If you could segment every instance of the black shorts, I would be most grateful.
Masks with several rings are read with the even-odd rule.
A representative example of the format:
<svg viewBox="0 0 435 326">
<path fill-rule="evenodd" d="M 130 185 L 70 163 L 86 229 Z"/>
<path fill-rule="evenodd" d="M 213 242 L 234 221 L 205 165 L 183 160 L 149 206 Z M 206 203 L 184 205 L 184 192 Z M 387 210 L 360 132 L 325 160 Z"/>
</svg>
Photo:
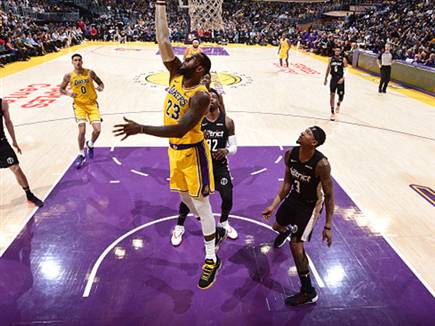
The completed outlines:
<svg viewBox="0 0 435 326">
<path fill-rule="evenodd" d="M 333 93 L 337 92 L 340 95 L 344 95 L 345 91 L 345 83 L 343 80 L 343 83 L 339 84 L 338 83 L 339 79 L 342 79 L 340 78 L 336 78 L 332 77 L 330 81 L 330 92 Z"/>
<path fill-rule="evenodd" d="M 17 156 L 15 152 L 6 139 L 2 140 L 0 140 L 0 168 L 8 168 L 14 165 L 19 163 Z"/>
<path fill-rule="evenodd" d="M 228 166 L 224 165 L 213 169 L 214 178 L 216 191 L 221 191 L 225 189 L 231 189 L 233 185 L 232 186 L 231 176 L 229 171 Z"/>
<path fill-rule="evenodd" d="M 315 204 L 307 204 L 293 198 L 287 197 L 284 201 L 280 206 L 276 214 L 276 221 L 279 225 L 284 226 L 293 225 L 297 225 L 298 229 L 295 235 L 299 240 L 305 241 L 309 241 L 311 237 L 312 232 L 321 212 L 323 204 L 322 200 Z"/>
</svg>

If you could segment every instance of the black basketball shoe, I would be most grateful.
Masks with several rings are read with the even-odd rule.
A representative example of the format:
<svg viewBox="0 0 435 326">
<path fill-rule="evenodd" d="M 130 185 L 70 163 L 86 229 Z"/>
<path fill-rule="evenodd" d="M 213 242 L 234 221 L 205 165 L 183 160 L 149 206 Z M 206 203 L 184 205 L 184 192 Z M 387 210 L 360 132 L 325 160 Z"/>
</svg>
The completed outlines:
<svg viewBox="0 0 435 326">
<path fill-rule="evenodd" d="M 295 234 L 298 230 L 298 226 L 296 225 L 289 225 L 287 228 L 289 229 L 284 233 L 279 233 L 275 240 L 274 241 L 274 248 L 278 248 L 282 247 L 285 243 L 285 242 L 289 237 L 291 234 Z"/>
<path fill-rule="evenodd" d="M 215 240 L 215 248 L 216 252 L 218 250 L 220 246 L 227 237 L 228 233 L 227 229 L 226 229 L 222 227 L 218 226 L 216 227 Z"/>
<path fill-rule="evenodd" d="M 204 264 L 202 267 L 202 272 L 201 277 L 198 283 L 199 288 L 204 290 L 209 288 L 212 286 L 216 279 L 217 271 L 220 269 L 221 265 L 221 261 L 217 255 L 216 258 L 216 263 L 211 259 L 206 259 Z"/>
<path fill-rule="evenodd" d="M 290 236 L 291 232 L 289 229 L 287 232 L 283 233 L 279 233 L 275 240 L 274 241 L 274 248 L 278 248 L 282 247 L 285 243 L 285 242 L 289 236 Z"/>
<path fill-rule="evenodd" d="M 298 293 L 294 295 L 290 296 L 285 299 L 285 304 L 287 305 L 294 306 L 306 304 L 310 304 L 314 303 L 318 300 L 318 296 L 316 291 L 313 287 L 312 290 L 308 291 L 302 290 Z"/>
<path fill-rule="evenodd" d="M 43 201 L 38 198 L 32 193 L 31 193 L 27 195 L 27 199 L 28 201 L 33 203 L 35 206 L 39 207 L 43 207 L 44 203 Z"/>
</svg>

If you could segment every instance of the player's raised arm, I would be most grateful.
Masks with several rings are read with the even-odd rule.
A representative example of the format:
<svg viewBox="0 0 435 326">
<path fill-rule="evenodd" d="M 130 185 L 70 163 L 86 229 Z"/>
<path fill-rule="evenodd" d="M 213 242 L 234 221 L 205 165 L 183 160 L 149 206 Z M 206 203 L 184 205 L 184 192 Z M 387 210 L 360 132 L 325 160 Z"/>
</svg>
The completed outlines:
<svg viewBox="0 0 435 326">
<path fill-rule="evenodd" d="M 160 54 L 164 64 L 170 73 L 170 79 L 172 79 L 177 73 L 182 63 L 175 55 L 172 47 L 170 43 L 170 35 L 168 26 L 166 8 L 166 4 L 165 0 L 157 0 L 155 4 L 155 16 L 156 34 L 156 38 L 158 43 Z"/>
</svg>

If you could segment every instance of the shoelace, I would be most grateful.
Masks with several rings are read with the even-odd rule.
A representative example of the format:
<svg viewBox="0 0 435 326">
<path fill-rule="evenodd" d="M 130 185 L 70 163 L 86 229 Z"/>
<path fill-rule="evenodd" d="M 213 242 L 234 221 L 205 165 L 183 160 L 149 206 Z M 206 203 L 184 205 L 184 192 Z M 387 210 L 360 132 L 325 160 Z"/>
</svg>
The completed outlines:
<svg viewBox="0 0 435 326">
<path fill-rule="evenodd" d="M 203 272 L 201 278 L 201 279 L 205 280 L 208 280 L 214 268 L 214 264 L 205 263 L 203 266 Z"/>
</svg>

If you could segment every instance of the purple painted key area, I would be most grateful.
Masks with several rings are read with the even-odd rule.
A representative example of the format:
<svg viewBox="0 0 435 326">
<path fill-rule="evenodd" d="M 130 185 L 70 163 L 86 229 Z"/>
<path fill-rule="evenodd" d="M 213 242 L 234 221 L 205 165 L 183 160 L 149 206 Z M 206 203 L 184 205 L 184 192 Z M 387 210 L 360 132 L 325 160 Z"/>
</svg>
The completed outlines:
<svg viewBox="0 0 435 326">
<path fill-rule="evenodd" d="M 88 297 L 83 296 L 89 273 L 100 256 L 117 238 L 142 225 L 163 218 L 177 215 L 179 202 L 178 194 L 169 192 L 167 148 L 147 148 L 97 148 L 93 159 L 80 171 L 71 166 L 46 200 L 46 206 L 39 210 L 0 260 L 0 325 L 258 325 L 435 325 L 435 300 L 381 236 L 357 225 L 355 218 L 361 213 L 344 191 L 335 182 L 336 208 L 333 230 L 333 246 L 329 249 L 320 241 L 324 219 L 323 214 L 306 249 L 324 284 L 322 289 L 312 273 L 312 280 L 320 295 L 317 304 L 293 308 L 284 305 L 284 297 L 298 291 L 299 282 L 288 246 L 273 250 L 274 232 L 254 221 L 263 222 L 260 213 L 276 194 L 284 169 L 282 159 L 278 161 L 285 151 L 277 147 L 240 147 L 236 155 L 230 158 L 231 172 L 234 178 L 234 206 L 232 214 L 249 220 L 233 218 L 229 220 L 239 233 L 238 240 L 226 240 L 219 252 L 223 265 L 213 286 L 206 291 L 196 288 L 204 257 L 203 240 L 199 223 L 195 218 L 187 218 L 185 235 L 181 246 L 174 248 L 170 242 L 171 231 L 177 220 L 172 219 L 150 225 L 128 236 L 114 247 L 101 262 Z M 213 212 L 220 213 L 219 193 L 212 196 Z"/>
</svg>

